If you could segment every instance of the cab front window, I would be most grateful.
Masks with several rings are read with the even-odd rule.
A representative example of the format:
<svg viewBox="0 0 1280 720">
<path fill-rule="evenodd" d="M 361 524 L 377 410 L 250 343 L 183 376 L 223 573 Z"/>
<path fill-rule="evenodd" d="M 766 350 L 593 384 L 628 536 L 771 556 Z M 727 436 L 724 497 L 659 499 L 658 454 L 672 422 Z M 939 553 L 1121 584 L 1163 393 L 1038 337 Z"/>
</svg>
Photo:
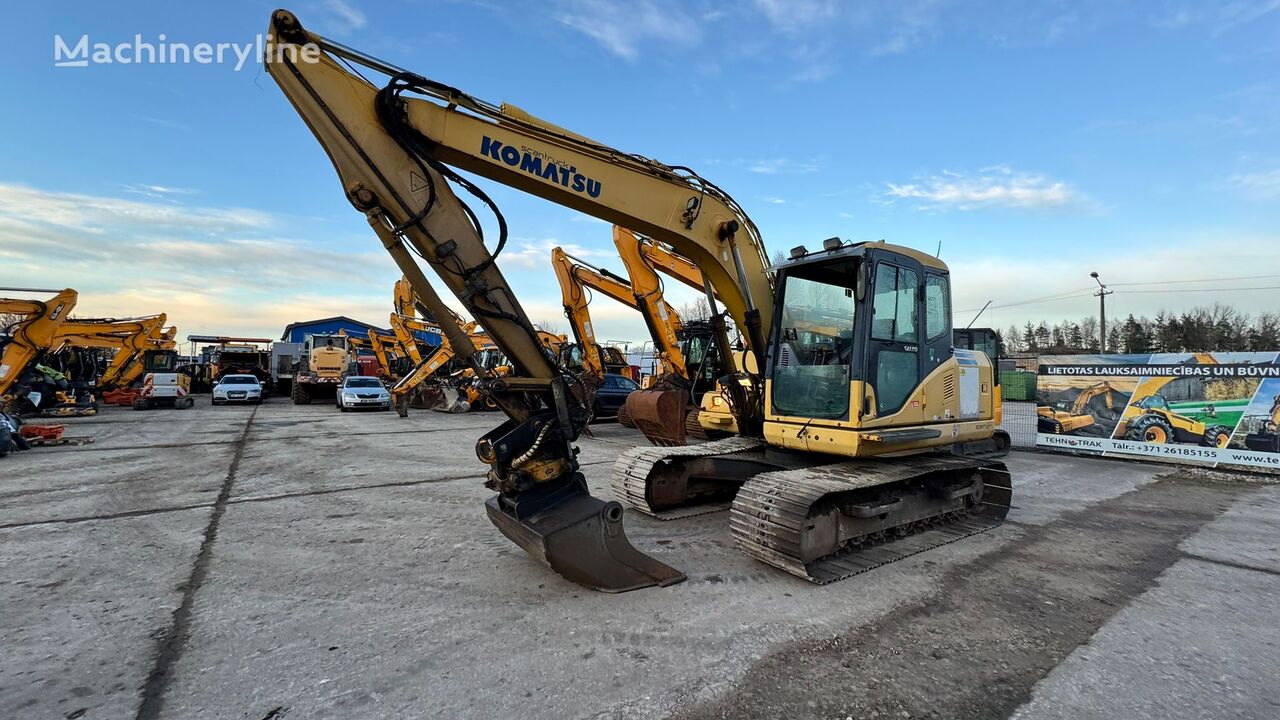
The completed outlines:
<svg viewBox="0 0 1280 720">
<path fill-rule="evenodd" d="M 849 409 L 850 368 L 854 352 L 855 301 L 854 297 L 855 263 L 851 261 L 831 265 L 800 268 L 787 275 L 782 288 L 777 348 L 772 378 L 772 401 L 776 412 L 797 417 L 834 419 L 846 416 Z"/>
</svg>

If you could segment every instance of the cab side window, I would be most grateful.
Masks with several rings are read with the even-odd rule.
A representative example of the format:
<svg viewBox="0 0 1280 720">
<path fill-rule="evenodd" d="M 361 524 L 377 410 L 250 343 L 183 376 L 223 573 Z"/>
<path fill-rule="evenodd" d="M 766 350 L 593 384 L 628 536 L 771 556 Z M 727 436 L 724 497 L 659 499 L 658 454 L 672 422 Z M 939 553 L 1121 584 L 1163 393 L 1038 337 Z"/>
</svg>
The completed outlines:
<svg viewBox="0 0 1280 720">
<path fill-rule="evenodd" d="M 926 274 L 925 291 L 926 336 L 929 341 L 935 340 L 944 334 L 947 330 L 950 315 L 948 281 L 946 277 L 931 273 Z"/>
<path fill-rule="evenodd" d="M 914 272 L 882 261 L 876 269 L 874 304 L 873 339 L 892 342 L 907 343 L 917 343 L 917 309 L 918 275 Z"/>
</svg>

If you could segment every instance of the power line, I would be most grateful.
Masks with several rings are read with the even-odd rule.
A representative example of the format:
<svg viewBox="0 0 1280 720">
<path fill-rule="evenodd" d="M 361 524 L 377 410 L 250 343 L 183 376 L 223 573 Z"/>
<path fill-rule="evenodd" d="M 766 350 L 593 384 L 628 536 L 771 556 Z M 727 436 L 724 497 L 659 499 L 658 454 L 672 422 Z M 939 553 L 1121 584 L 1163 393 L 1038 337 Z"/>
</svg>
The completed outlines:
<svg viewBox="0 0 1280 720">
<path fill-rule="evenodd" d="M 1245 280 L 1260 279 L 1267 279 L 1280 277 L 1280 274 L 1270 274 L 1268 275 L 1244 276 L 1220 278 L 1211 278 L 1188 280 L 1166 280 L 1120 283 L 1111 283 L 1112 286 L 1162 285 L 1171 284 L 1183 284 L 1205 282 L 1219 282 Z"/>
<path fill-rule="evenodd" d="M 1280 289 L 1280 286 L 1265 286 L 1261 287 L 1246 287 L 1224 288 L 1196 288 L 1161 290 L 1122 290 L 1117 292 L 1122 294 L 1149 293 L 1179 293 L 1202 292 L 1234 292 L 1258 290 L 1271 290 Z"/>
</svg>

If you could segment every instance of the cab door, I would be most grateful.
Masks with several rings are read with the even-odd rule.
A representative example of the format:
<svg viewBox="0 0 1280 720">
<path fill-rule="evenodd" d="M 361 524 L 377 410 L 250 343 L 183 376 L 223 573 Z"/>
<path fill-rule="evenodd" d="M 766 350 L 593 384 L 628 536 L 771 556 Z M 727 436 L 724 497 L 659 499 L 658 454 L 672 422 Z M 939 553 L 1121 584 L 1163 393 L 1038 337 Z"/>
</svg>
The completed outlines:
<svg viewBox="0 0 1280 720">
<path fill-rule="evenodd" d="M 903 424 L 921 422 L 924 410 L 918 405 L 906 406 L 910 396 L 920 383 L 922 375 L 921 334 L 921 279 L 919 270 L 884 260 L 876 262 L 872 287 L 871 314 L 865 380 L 874 390 L 875 398 L 866 415 L 880 417 L 901 413 L 899 418 Z"/>
</svg>

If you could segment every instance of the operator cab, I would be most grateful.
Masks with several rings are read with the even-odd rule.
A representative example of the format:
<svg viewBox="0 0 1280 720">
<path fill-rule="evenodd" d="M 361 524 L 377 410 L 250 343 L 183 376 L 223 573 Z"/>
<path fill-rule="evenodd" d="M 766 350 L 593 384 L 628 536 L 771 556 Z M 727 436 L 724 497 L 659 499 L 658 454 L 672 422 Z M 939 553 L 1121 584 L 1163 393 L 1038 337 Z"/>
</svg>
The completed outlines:
<svg viewBox="0 0 1280 720">
<path fill-rule="evenodd" d="M 144 366 L 144 372 L 151 373 L 164 373 L 175 372 L 177 368 L 177 360 L 178 358 L 176 350 L 148 350 L 144 352 L 143 362 Z"/>
<path fill-rule="evenodd" d="M 950 303 L 949 272 L 942 261 L 911 249 L 878 242 L 846 245 L 834 237 L 824 243 L 824 251 L 810 253 L 801 248 L 793 249 L 791 259 L 777 266 L 775 304 L 767 377 L 772 381 L 771 414 L 801 418 L 850 421 L 865 416 L 881 417 L 897 413 L 927 375 L 953 355 Z M 860 407 L 850 407 L 850 382 L 864 380 L 874 392 L 874 404 L 869 399 Z"/>
</svg>

